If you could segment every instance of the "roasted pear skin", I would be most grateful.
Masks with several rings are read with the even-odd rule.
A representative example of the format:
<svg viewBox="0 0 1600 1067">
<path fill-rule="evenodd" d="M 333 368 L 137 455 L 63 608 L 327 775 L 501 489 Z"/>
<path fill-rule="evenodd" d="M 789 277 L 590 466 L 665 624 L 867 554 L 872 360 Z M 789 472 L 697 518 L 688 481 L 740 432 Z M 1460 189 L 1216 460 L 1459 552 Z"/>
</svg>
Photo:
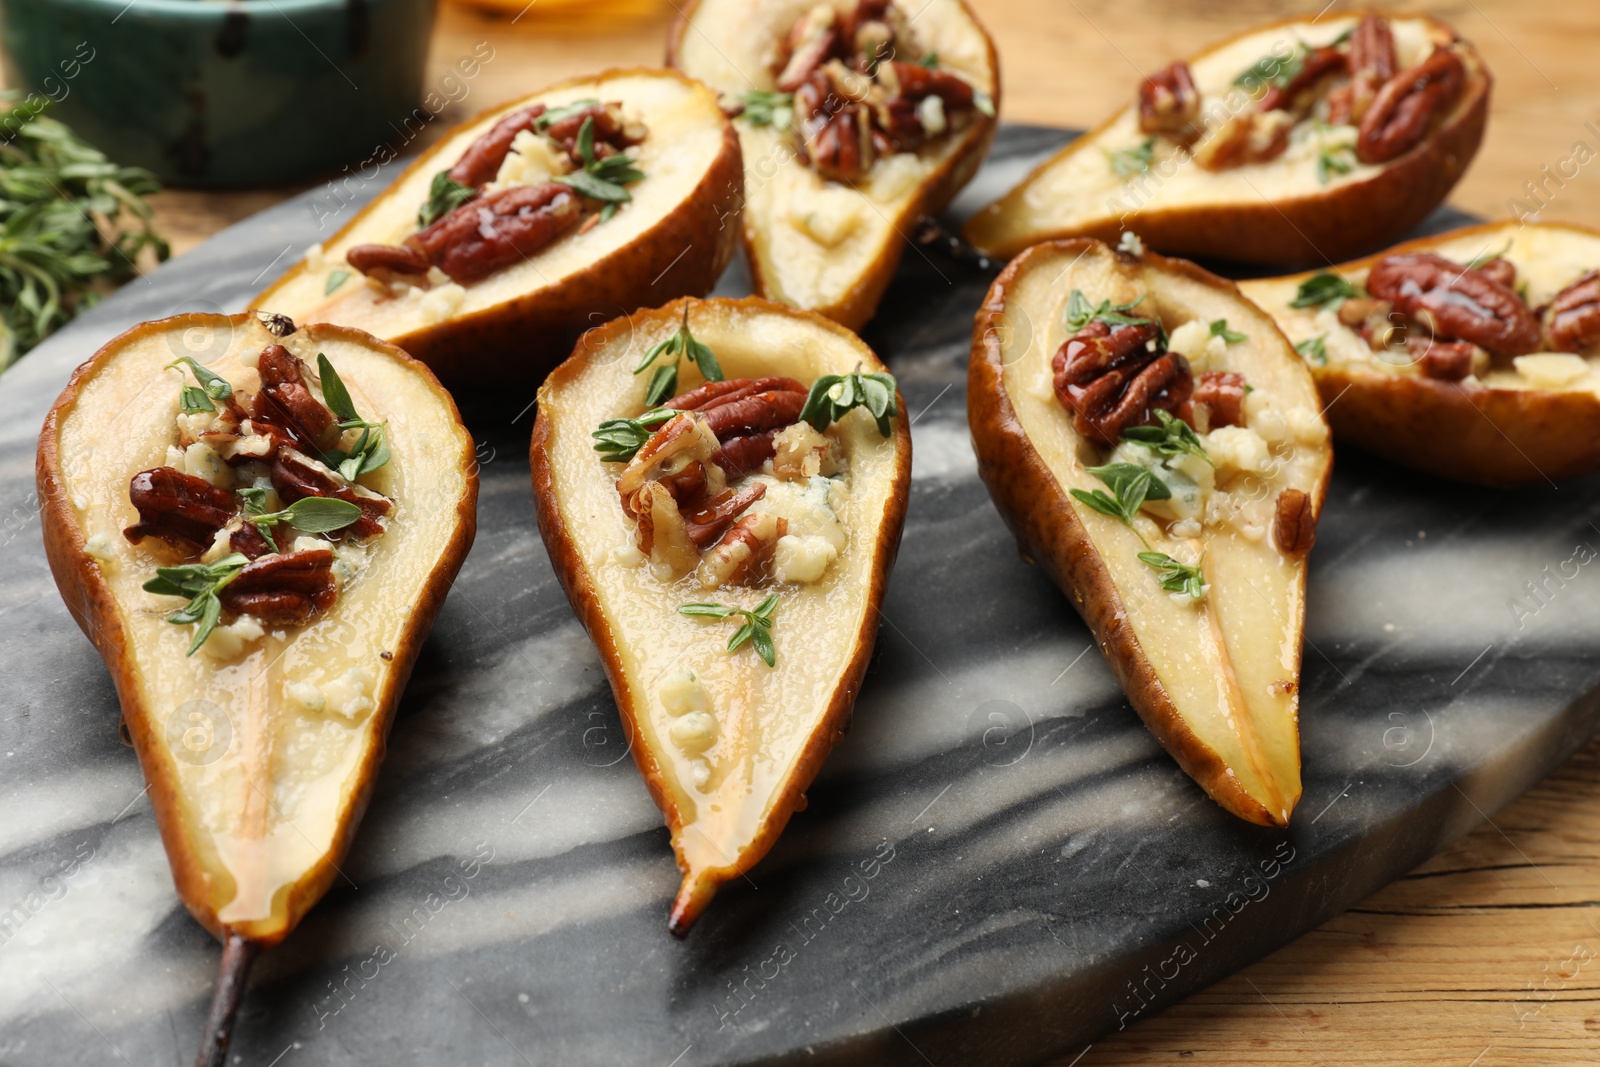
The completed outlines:
<svg viewBox="0 0 1600 1067">
<path fill-rule="evenodd" d="M 682 301 L 592 330 L 542 387 L 531 445 L 532 476 L 541 534 L 572 608 L 597 646 L 646 785 L 666 818 L 683 878 L 668 920 L 673 934 L 685 935 L 722 883 L 749 871 L 774 844 L 829 752 L 845 733 L 878 630 L 878 612 L 901 536 L 910 478 L 910 439 L 902 400 L 886 439 L 863 410 L 836 423 L 850 463 L 849 543 L 820 583 L 704 591 L 689 580 L 656 581 L 647 568 L 623 568 L 612 560 L 617 547 L 634 543 L 613 482 L 618 473 L 596 455 L 591 434 L 600 420 L 643 411 L 647 375 L 631 373 L 645 352 L 677 331 L 686 313 L 695 337 L 712 348 L 728 378 L 789 374 L 807 384 L 820 375 L 884 371 L 874 353 L 850 332 L 816 315 L 751 298 Z M 672 746 L 657 689 L 658 679 L 687 665 L 703 676 L 718 725 L 718 747 L 709 752 L 717 768 L 705 792 L 688 780 L 684 754 Z M 780 595 L 774 630 L 776 666 L 769 669 L 749 646 L 730 653 L 725 648 L 732 626 L 706 626 L 675 613 L 681 603 L 711 600 L 752 606 L 770 591 Z M 686 362 L 680 390 L 701 381 Z M 748 752 L 756 744 L 767 746 L 761 759 Z"/>
<path fill-rule="evenodd" d="M 1039 244 L 1014 260 L 995 281 L 974 324 L 969 376 L 969 419 L 980 475 L 1026 557 L 1037 562 L 1065 593 L 1086 622 L 1137 713 L 1179 764 L 1227 811 L 1258 825 L 1285 826 L 1301 792 L 1297 718 L 1304 593 L 1304 558 L 1277 551 L 1272 530 L 1256 542 L 1222 531 L 1205 542 L 1200 562 L 1211 588 L 1193 604 L 1160 589 L 1153 569 L 1136 560 L 1138 551 L 1175 551 L 1177 543 L 1150 523 L 1148 549 L 1130 527 L 1085 505 L 1067 493 L 1107 488 L 1083 468 L 1106 460 L 1074 426 L 1051 390 L 1051 357 L 1071 333 L 1062 320 L 1068 292 L 1079 288 L 1093 304 L 1108 297 L 1116 304 L 1147 294 L 1134 313 L 1159 313 L 1169 326 L 1226 319 L 1229 328 L 1246 335 L 1232 366 L 1277 402 L 1305 413 L 1305 443 L 1296 444 L 1262 486 L 1292 486 L 1305 493 L 1312 522 L 1325 493 L 1332 462 L 1312 383 L 1293 350 L 1265 314 L 1241 297 L 1234 285 L 1184 261 L 1118 252 L 1092 240 Z M 1247 478 L 1232 488 L 1244 510 L 1261 498 Z"/>
<path fill-rule="evenodd" d="M 1123 230 L 1135 231 L 1149 248 L 1168 254 L 1253 264 L 1290 266 L 1357 256 L 1404 234 L 1442 203 L 1480 147 L 1493 78 L 1474 48 L 1444 22 L 1424 15 L 1376 11 L 1397 22 L 1416 23 L 1445 39 L 1453 39 L 1467 66 L 1466 85 L 1449 115 L 1430 136 L 1401 156 L 1376 168 L 1357 166 L 1355 174 L 1332 174 L 1324 186 L 1303 178 L 1314 174 L 1315 154 L 1304 162 L 1301 185 L 1280 192 L 1253 166 L 1240 171 L 1251 184 L 1241 184 L 1234 173 L 1207 174 L 1191 161 L 1180 164 L 1174 174 L 1133 174 L 1127 182 L 1092 183 L 1068 176 L 1079 156 L 1092 156 L 1098 173 L 1110 174 L 1101 152 L 1128 149 L 1145 136 L 1131 121 L 1138 109 L 1132 102 L 1033 170 L 1017 187 L 970 218 L 963 232 L 970 242 L 993 257 L 1009 258 L 1035 242 L 1079 236 L 1115 242 Z M 1358 10 L 1315 20 L 1292 18 L 1251 29 L 1201 51 L 1188 60 L 1203 69 L 1208 56 L 1230 55 L 1224 83 L 1281 42 L 1293 43 L 1304 29 L 1319 43 L 1353 27 L 1365 12 Z M 1151 203 L 1155 187 L 1191 180 L 1216 180 L 1217 194 L 1176 204 Z M 1139 84 L 1130 77 L 1126 97 L 1133 102 Z M 1202 91 L 1210 79 L 1197 72 Z"/>
<path fill-rule="evenodd" d="M 796 172 L 805 170 L 792 147 L 769 128 L 756 129 L 737 119 L 734 124 L 744 144 L 747 199 L 742 221 L 743 243 L 755 293 L 768 299 L 816 312 L 856 331 L 872 318 L 902 257 L 909 234 L 920 216 L 938 214 L 973 179 L 989 150 L 999 125 L 995 115 L 980 115 L 959 134 L 924 154 L 936 164 L 911 195 L 867 207 L 864 226 L 875 229 L 860 254 L 852 250 L 864 239 L 858 230 L 837 248 L 820 251 L 822 259 L 845 251 L 856 257 L 838 279 L 814 283 L 797 276 L 799 264 L 820 255 L 796 236 L 789 220 L 796 212 L 779 194 Z M 807 5 L 752 5 L 739 0 L 693 0 L 681 6 L 668 38 L 667 64 L 703 81 L 728 101 L 751 89 L 772 90 L 765 50 L 782 36 Z M 911 5 L 916 29 L 931 36 L 933 53 L 988 92 L 997 115 L 1000 102 L 999 58 L 993 42 L 966 0 L 935 0 Z M 789 241 L 782 249 L 772 247 L 775 234 Z M 823 203 L 817 208 L 826 216 L 837 209 Z M 845 186 L 832 186 L 830 193 L 849 189 Z M 922 57 L 899 57 L 915 63 Z"/>
<path fill-rule="evenodd" d="M 568 353 L 582 331 L 639 308 L 710 291 L 731 260 L 737 244 L 737 220 L 743 204 L 743 171 L 738 137 L 708 89 L 672 70 L 630 67 L 567 80 L 479 114 L 445 135 L 406 169 L 393 184 L 322 245 L 321 265 L 300 261 L 251 302 L 303 322 L 332 321 L 364 329 L 400 347 L 432 368 L 448 385 L 534 384 Z M 555 105 L 588 98 L 622 102 L 625 109 L 637 107 L 649 134 L 632 152 L 647 175 L 615 217 L 585 233 L 570 234 L 531 258 L 469 285 L 460 307 L 437 321 L 428 321 L 415 300 L 385 302 L 340 260 L 349 247 L 368 242 L 391 243 L 407 234 L 437 172 L 451 167 L 474 141 L 505 115 L 542 101 Z M 339 270 L 352 275 L 329 294 L 330 277 Z"/>
<path fill-rule="evenodd" d="M 281 337 L 248 314 L 188 315 L 142 324 L 113 339 L 78 369 L 45 420 L 38 444 L 37 475 L 44 543 L 54 578 L 73 617 L 107 663 L 121 702 L 122 720 L 138 754 L 179 896 L 193 917 L 228 946 L 202 1063 L 218 1062 L 254 952 L 282 941 L 334 880 L 369 799 L 396 705 L 431 625 L 474 538 L 477 483 L 473 446 L 450 397 L 424 365 L 358 330 L 319 323 Z M 176 604 L 138 589 L 168 558 L 150 542 L 132 546 L 121 532 L 135 518 L 128 485 L 134 472 L 160 464 L 177 412 L 178 374 L 163 368 L 179 355 L 200 355 L 210 366 L 242 374 L 237 357 L 280 343 L 316 367 L 316 353 L 326 351 L 365 414 L 389 421 L 392 458 L 383 482 L 399 505 L 360 573 L 327 614 L 278 635 L 271 631 L 250 655 L 229 663 L 185 654 L 191 628 L 168 625 L 164 617 Z M 333 644 L 372 678 L 369 711 L 349 723 L 292 709 L 283 689 L 306 671 L 336 662 L 324 656 Z M 335 778 L 313 772 L 291 777 L 300 799 L 278 791 L 285 730 L 318 728 Z M 228 742 L 226 750 L 188 746 L 186 729 L 203 728 L 209 746 Z M 189 702 L 203 704 L 210 726 L 183 714 Z"/>
<path fill-rule="evenodd" d="M 1326 342 L 1327 364 L 1306 360 L 1327 405 L 1327 416 L 1337 441 L 1351 443 L 1403 466 L 1460 482 L 1500 487 L 1544 484 L 1600 472 L 1600 399 L 1590 358 L 1588 376 L 1563 385 L 1542 385 L 1519 374 L 1508 359 L 1495 359 L 1490 372 L 1460 381 L 1441 380 L 1419 373 L 1412 364 L 1391 365 L 1364 353 L 1361 363 L 1342 358 L 1340 346 Z M 1407 242 L 1377 255 L 1326 269 L 1359 286 L 1374 263 L 1388 254 L 1436 253 L 1465 265 L 1481 257 L 1501 258 L 1516 266 L 1530 306 L 1536 311 L 1566 285 L 1600 266 L 1600 230 L 1564 223 L 1524 223 L 1507 220 Z M 1330 333 L 1314 308 L 1290 308 L 1301 284 L 1319 271 L 1240 283 L 1241 290 L 1274 317 L 1289 338 L 1299 344 Z"/>
</svg>

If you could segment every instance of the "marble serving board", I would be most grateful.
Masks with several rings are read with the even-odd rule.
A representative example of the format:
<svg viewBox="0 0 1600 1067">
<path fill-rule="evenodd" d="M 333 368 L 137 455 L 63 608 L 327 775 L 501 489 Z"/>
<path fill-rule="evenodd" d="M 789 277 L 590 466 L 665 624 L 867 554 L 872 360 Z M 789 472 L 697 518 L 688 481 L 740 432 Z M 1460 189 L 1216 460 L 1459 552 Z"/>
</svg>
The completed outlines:
<svg viewBox="0 0 1600 1067">
<path fill-rule="evenodd" d="M 871 668 L 846 737 L 774 851 L 745 878 L 728 885 L 686 942 L 667 935 L 667 906 L 679 879 L 660 817 L 638 777 L 596 654 L 570 613 L 536 531 L 526 455 L 533 393 L 461 398 L 483 467 L 479 533 L 401 705 L 375 795 L 339 881 L 293 936 L 258 964 L 230 1062 L 263 1066 L 468 1064 L 1023 1063 L 1079 1048 L 1262 956 L 1390 881 L 1518 795 L 1595 731 L 1600 623 L 1594 568 L 1600 480 L 1508 493 L 1447 485 L 1341 450 L 1311 566 L 1302 707 L 1305 795 L 1287 833 L 1249 826 L 1223 813 L 1174 765 L 1139 723 L 1065 597 L 1018 554 L 976 475 L 964 414 L 969 324 L 989 279 L 977 270 L 914 248 L 866 337 L 899 376 L 913 421 L 914 477 L 908 521 Z M 0 797 L 0 1065 L 189 1062 L 219 951 L 177 902 L 134 754 L 118 740 L 118 709 L 106 671 L 59 601 L 41 549 L 33 473 L 36 428 L 73 367 L 133 322 L 193 310 L 234 310 L 326 230 L 340 200 L 322 188 L 244 222 L 111 298 L 0 378 Z M 1010 127 L 955 216 L 999 193 L 1069 134 Z"/>
</svg>

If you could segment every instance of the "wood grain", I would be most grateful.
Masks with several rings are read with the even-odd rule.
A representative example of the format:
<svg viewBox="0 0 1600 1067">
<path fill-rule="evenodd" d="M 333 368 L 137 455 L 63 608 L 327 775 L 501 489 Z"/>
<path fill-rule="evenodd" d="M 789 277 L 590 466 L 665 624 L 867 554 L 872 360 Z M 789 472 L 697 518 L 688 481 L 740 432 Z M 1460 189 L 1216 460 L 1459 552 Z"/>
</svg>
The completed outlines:
<svg viewBox="0 0 1600 1067">
<path fill-rule="evenodd" d="M 1058 1062 L 1086 1067 L 1156 1064 L 1439 1064 L 1469 1066 L 1592 1064 L 1600 1057 L 1600 842 L 1600 742 L 1596 742 L 1494 820 L 1396 884 L 1259 963 L 1174 1007 Z M 1600 153 L 1600 5 L 1590 0 L 1453 0 L 1398 8 L 1433 12 L 1475 41 L 1497 78 L 1487 141 L 1452 201 L 1487 218 L 1507 216 L 1515 198 L 1532 207 L 1525 183 L 1545 183 L 1543 217 L 1600 226 L 1600 159 L 1579 167 L 1575 176 L 1548 179 L 1581 141 Z M 1000 44 L 1007 119 L 1085 128 L 1126 99 L 1140 74 L 1258 21 L 1321 10 L 1320 0 L 1181 3 L 1175 0 L 979 0 L 977 8 Z M 430 131 L 430 136 L 477 110 L 563 77 L 609 66 L 659 62 L 674 0 L 609 0 L 591 4 L 540 0 L 498 15 L 447 3 L 435 35 L 429 85 L 440 85 L 454 62 L 484 40 L 496 54 Z M 223 194 L 170 191 L 157 198 L 158 221 L 180 253 L 228 224 L 317 182 L 292 187 Z"/>
</svg>

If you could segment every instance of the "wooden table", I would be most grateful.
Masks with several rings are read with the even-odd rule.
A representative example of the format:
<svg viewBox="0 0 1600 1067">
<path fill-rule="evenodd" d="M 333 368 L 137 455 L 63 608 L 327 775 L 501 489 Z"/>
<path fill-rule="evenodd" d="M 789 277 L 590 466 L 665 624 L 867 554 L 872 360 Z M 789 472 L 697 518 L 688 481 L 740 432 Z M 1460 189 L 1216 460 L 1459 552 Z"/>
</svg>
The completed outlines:
<svg viewBox="0 0 1600 1067">
<path fill-rule="evenodd" d="M 1600 748 L 1598 741 L 1493 821 L 1401 881 L 1244 972 L 1059 1062 L 1091 1067 L 1115 1064 L 1200 1063 L 1446 1064 L 1467 1067 L 1595 1063 L 1600 1057 L 1600 902 Z M 1127 99 L 1140 73 L 1261 20 L 1322 9 L 1323 1 L 1231 0 L 1187 4 L 1174 0 L 977 0 L 976 7 L 999 42 L 1004 76 L 1004 115 L 1014 120 L 1084 128 Z M 1487 140 L 1452 201 L 1484 216 L 1501 216 L 1581 141 L 1600 148 L 1600 5 L 1591 0 L 1450 0 L 1418 6 L 1448 19 L 1482 51 L 1498 79 Z M 607 0 L 557 7 L 561 0 L 535 0 L 516 21 L 447 4 L 435 35 L 432 79 L 483 40 L 497 51 L 470 91 L 435 127 L 560 78 L 607 66 L 658 63 L 675 0 Z M 223 194 L 170 191 L 158 199 L 159 222 L 181 252 L 226 225 L 298 191 L 301 187 Z M 1600 162 L 1590 162 L 1550 194 L 1542 217 L 1600 226 Z"/>
</svg>

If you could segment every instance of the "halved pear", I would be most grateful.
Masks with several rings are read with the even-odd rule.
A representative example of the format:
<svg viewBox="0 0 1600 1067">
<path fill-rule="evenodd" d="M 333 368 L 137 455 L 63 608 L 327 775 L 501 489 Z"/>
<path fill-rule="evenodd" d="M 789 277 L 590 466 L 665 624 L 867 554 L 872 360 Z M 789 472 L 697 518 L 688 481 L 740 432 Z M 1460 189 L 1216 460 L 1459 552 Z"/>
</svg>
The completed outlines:
<svg viewBox="0 0 1600 1067">
<path fill-rule="evenodd" d="M 910 52 L 897 42 L 893 58 L 914 64 L 925 60 L 959 77 L 987 98 L 986 111 L 973 114 L 967 123 L 913 151 L 881 156 L 862 179 L 849 183 L 825 179 L 802 159 L 793 131 L 775 124 L 753 125 L 749 111 L 734 122 L 743 146 L 745 177 L 744 243 L 755 292 L 768 299 L 817 312 L 855 330 L 871 319 L 903 253 L 911 227 L 921 215 L 940 212 L 974 176 L 996 134 L 1000 86 L 998 58 L 992 41 L 965 0 L 895 0 L 914 39 Z M 748 93 L 774 91 L 781 44 L 793 25 L 816 4 L 790 0 L 690 0 L 669 34 L 668 63 L 710 86 L 729 106 L 738 106 Z M 857 7 L 853 0 L 822 0 L 844 13 Z"/>
<path fill-rule="evenodd" d="M 727 378 L 789 376 L 808 386 L 821 376 L 885 370 L 873 352 L 850 332 L 819 316 L 752 299 L 680 302 L 593 330 L 542 386 L 531 448 L 532 473 L 541 531 L 553 565 L 576 613 L 599 649 L 640 770 L 669 826 L 683 881 L 671 911 L 670 929 L 682 936 L 701 913 L 720 884 L 749 870 L 771 848 L 848 722 L 879 627 L 878 611 L 901 535 L 910 477 L 910 438 L 899 397 L 889 436 L 883 436 L 867 410 L 852 410 L 827 431 L 842 453 L 849 483 L 840 518 L 849 539 L 819 580 L 804 584 L 768 580 L 757 586 L 705 591 L 692 570 L 682 579 L 660 575 L 634 551 L 635 530 L 618 499 L 618 464 L 602 462 L 591 435 L 602 421 L 642 413 L 647 376 L 632 373 L 647 352 L 672 336 L 686 319 L 696 339 L 710 347 Z M 726 648 L 738 620 L 706 623 L 677 612 L 686 603 L 712 601 L 752 609 L 773 592 L 779 595 L 772 632 L 776 666 L 768 667 L 752 647 Z M 705 705 L 714 742 L 685 744 L 679 735 L 686 702 Z M 687 362 L 679 389 L 687 390 L 703 381 Z"/>
<path fill-rule="evenodd" d="M 1407 151 L 1384 163 L 1362 163 L 1347 148 L 1355 133 L 1348 124 L 1331 129 L 1310 117 L 1294 125 L 1286 151 L 1275 159 L 1218 171 L 1206 170 L 1172 142 L 1157 137 L 1146 169 L 1130 154 L 1145 144 L 1137 106 L 1129 104 L 1039 166 L 1003 198 L 974 214 L 964 230 L 969 241 L 989 254 L 1005 259 L 1039 241 L 1078 236 L 1114 241 L 1122 230 L 1133 230 L 1153 249 L 1166 253 L 1248 263 L 1292 265 L 1355 256 L 1407 232 L 1443 200 L 1477 152 L 1486 119 L 1491 78 L 1479 54 L 1447 24 L 1429 16 L 1378 12 L 1391 20 L 1398 70 L 1412 68 L 1434 48 L 1453 48 L 1466 70 L 1464 87 L 1448 113 L 1436 119 L 1427 136 Z M 1289 71 L 1301 48 L 1329 46 L 1354 31 L 1364 11 L 1288 19 L 1249 30 L 1188 58 L 1205 128 L 1195 147 L 1203 150 L 1234 117 L 1255 108 L 1250 93 L 1238 84 L 1258 62 L 1283 61 L 1275 70 Z M 1137 85 L 1130 79 L 1127 97 L 1134 99 Z M 1318 165 L 1326 150 L 1330 163 Z"/>
<path fill-rule="evenodd" d="M 1302 284 L 1320 271 L 1242 283 L 1241 291 L 1274 317 L 1287 336 L 1299 345 L 1322 341 L 1320 352 L 1305 359 L 1328 406 L 1327 415 L 1335 436 L 1405 466 L 1458 481 L 1495 486 L 1516 486 L 1579 477 L 1600 470 L 1600 336 L 1575 351 L 1555 351 L 1547 336 L 1540 351 L 1519 356 L 1491 356 L 1487 370 L 1460 381 L 1437 380 L 1420 373 L 1415 363 L 1374 352 L 1354 330 L 1341 323 L 1333 305 L 1292 307 Z M 1364 286 L 1368 271 L 1379 258 L 1395 253 L 1432 252 L 1464 265 L 1495 258 L 1511 265 L 1528 306 L 1538 314 L 1564 289 L 1600 268 L 1600 231 L 1566 223 L 1526 223 L 1507 220 L 1407 242 L 1381 254 L 1327 269 L 1353 286 Z"/>
<path fill-rule="evenodd" d="M 1088 624 L 1135 710 L 1182 767 L 1225 809 L 1255 824 L 1285 826 L 1301 792 L 1297 719 L 1304 604 L 1305 557 L 1332 465 L 1314 384 L 1301 361 L 1268 316 L 1240 296 L 1235 286 L 1187 262 L 1117 251 L 1090 239 L 1035 245 L 1013 261 L 994 283 L 975 322 L 969 374 L 969 420 L 981 476 L 1025 554 L 1056 581 Z M 1215 488 L 1193 496 L 1196 518 L 1188 528 L 1141 510 L 1130 525 L 1097 510 L 1073 494 L 1106 492 L 1108 485 L 1088 470 L 1111 461 L 1110 449 L 1080 434 L 1053 390 L 1052 359 L 1073 332 L 1065 323 L 1076 290 L 1092 305 L 1137 303 L 1129 314 L 1158 318 L 1172 337 L 1172 351 L 1188 352 L 1195 369 L 1239 373 L 1250 388 L 1243 405 L 1244 423 L 1196 435 L 1209 458 L 1185 457 L 1191 473 L 1214 469 Z M 1161 588 L 1162 569 L 1139 558 L 1152 551 L 1200 568 L 1209 587 L 1200 598 Z M 1285 552 L 1276 510 L 1282 498 L 1301 502 L 1295 550 Z M 1123 440 L 1117 457 L 1143 464 L 1170 479 L 1154 452 Z"/>
<path fill-rule="evenodd" d="M 473 445 L 450 397 L 424 365 L 359 330 L 323 324 L 297 329 L 280 317 L 267 325 L 249 313 L 232 316 L 188 315 L 142 324 L 110 341 L 78 369 L 45 420 L 39 442 L 37 473 L 44 542 L 54 577 L 72 615 L 107 662 L 142 769 L 180 898 L 196 920 L 229 945 L 229 966 L 240 966 L 240 949 L 269 947 L 282 940 L 334 881 L 370 795 L 396 705 L 424 640 L 474 537 L 477 482 Z M 390 460 L 358 481 L 393 501 L 385 526 L 342 582 L 332 607 L 299 626 L 271 626 L 250 645 L 186 655 L 194 630 L 165 620 L 182 599 L 143 590 L 158 568 L 183 562 L 185 557 L 152 537 L 133 544 L 122 533 L 140 519 L 130 500 L 130 480 L 139 472 L 165 465 L 178 435 L 180 373 L 165 367 L 189 355 L 242 391 L 258 389 L 255 357 L 275 343 L 316 368 L 318 353 L 326 353 L 364 418 L 385 422 Z M 242 973 L 218 988 L 242 992 Z"/>
<path fill-rule="evenodd" d="M 674 71 L 634 67 L 571 79 L 484 112 L 448 133 L 342 228 L 255 298 L 251 305 L 281 313 L 301 323 L 334 322 L 363 329 L 406 350 L 451 383 L 535 382 L 568 352 L 581 332 L 615 317 L 680 296 L 708 293 L 733 256 L 744 189 L 739 141 L 711 91 Z M 353 245 L 398 244 L 417 231 L 419 208 L 428 202 L 435 175 L 452 167 L 473 143 L 505 116 L 542 102 L 552 108 L 589 99 L 621 103 L 624 118 L 644 125 L 645 139 L 627 150 L 645 177 L 625 187 L 631 197 L 610 219 L 561 237 L 538 253 L 461 287 L 437 276 L 426 286 L 399 286 L 402 295 L 351 270 L 344 258 Z"/>
</svg>

